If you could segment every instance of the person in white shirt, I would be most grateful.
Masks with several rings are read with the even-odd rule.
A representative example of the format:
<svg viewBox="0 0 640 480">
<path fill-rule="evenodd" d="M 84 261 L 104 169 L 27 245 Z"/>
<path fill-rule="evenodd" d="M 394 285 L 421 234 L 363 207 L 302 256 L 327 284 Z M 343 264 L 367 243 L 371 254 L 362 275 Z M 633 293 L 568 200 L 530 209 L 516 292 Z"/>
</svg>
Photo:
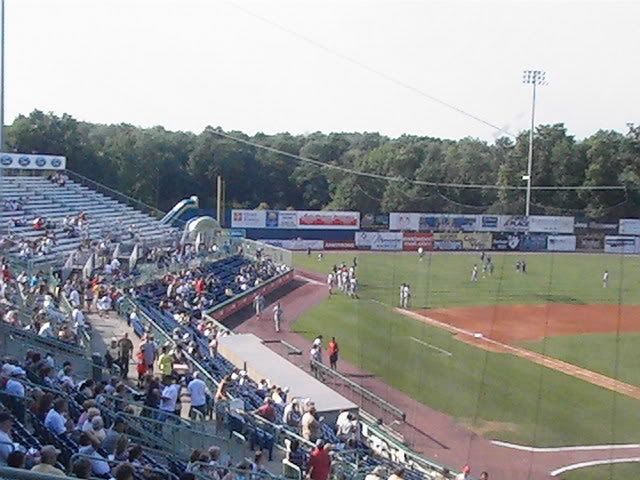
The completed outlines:
<svg viewBox="0 0 640 480">
<path fill-rule="evenodd" d="M 112 304 L 111 299 L 109 295 L 105 293 L 99 299 L 97 303 L 97 307 L 100 318 L 108 314 L 111 309 Z"/>
<path fill-rule="evenodd" d="M 73 308 L 71 316 L 75 330 L 76 329 L 80 328 L 84 328 L 85 324 L 86 324 L 85 319 L 85 317 L 83 313 L 77 306 Z"/>
<path fill-rule="evenodd" d="M 22 368 L 18 367 L 14 367 L 10 377 L 6 384 L 5 389 L 6 393 L 16 397 L 24 398 L 25 394 L 25 389 L 23 384 L 19 380 L 19 378 L 23 378 L 26 373 Z"/>
<path fill-rule="evenodd" d="M 202 415 L 206 415 L 207 409 L 207 399 L 211 397 L 211 393 L 205 383 L 200 377 L 199 372 L 194 372 L 193 379 L 188 383 L 187 389 L 191 398 L 191 408 L 189 414 L 190 418 L 194 418 L 194 410 L 199 411 Z"/>
<path fill-rule="evenodd" d="M 110 264 L 111 268 L 113 272 L 118 272 L 121 266 L 121 265 L 120 261 L 116 258 L 113 258 Z"/>
<path fill-rule="evenodd" d="M 166 420 L 168 415 L 172 415 L 175 414 L 175 410 L 181 388 L 175 381 L 174 377 L 167 377 L 168 384 L 163 388 L 161 395 L 160 409 L 167 415 L 163 418 L 158 420 L 162 421 Z"/>
<path fill-rule="evenodd" d="M 81 304 L 80 299 L 80 295 L 77 289 L 74 288 L 70 293 L 69 296 L 69 300 L 72 306 L 75 307 L 79 307 Z"/>
<path fill-rule="evenodd" d="M 333 291 L 332 291 L 334 283 L 334 276 L 333 272 L 330 272 L 327 277 L 327 284 L 329 291 L 329 295 L 332 295 Z"/>
<path fill-rule="evenodd" d="M 273 309 L 273 315 L 274 325 L 276 333 L 280 332 L 280 326 L 282 319 L 283 311 L 279 301 L 277 302 Z"/>
<path fill-rule="evenodd" d="M 478 269 L 477 265 L 474 265 L 472 270 L 471 279 L 472 282 L 477 282 L 478 280 Z"/>
<path fill-rule="evenodd" d="M 38 335 L 44 337 L 53 337 L 54 335 L 52 325 L 50 321 L 47 321 L 41 325 L 39 332 L 38 330 Z"/>
<path fill-rule="evenodd" d="M 67 423 L 64 415 L 67 410 L 67 401 L 59 397 L 53 404 L 53 408 L 46 414 L 44 425 L 50 431 L 58 435 L 65 433 L 67 430 Z"/>
<path fill-rule="evenodd" d="M 602 277 L 603 284 L 603 288 L 608 288 L 608 284 L 609 274 L 607 270 L 605 270 L 603 274 L 603 279 Z"/>
</svg>

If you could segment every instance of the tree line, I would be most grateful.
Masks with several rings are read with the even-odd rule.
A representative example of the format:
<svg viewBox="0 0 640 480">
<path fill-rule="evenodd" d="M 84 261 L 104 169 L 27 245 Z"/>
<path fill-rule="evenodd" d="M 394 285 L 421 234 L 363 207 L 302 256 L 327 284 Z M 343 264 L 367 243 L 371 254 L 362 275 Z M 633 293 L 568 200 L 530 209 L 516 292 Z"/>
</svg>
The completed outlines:
<svg viewBox="0 0 640 480">
<path fill-rule="evenodd" d="M 400 211 L 517 214 L 524 212 L 525 194 L 523 190 L 497 189 L 469 189 L 426 185 L 415 182 L 524 186 L 528 151 L 528 132 L 522 131 L 516 138 L 500 137 L 492 144 L 476 138 L 454 140 L 408 135 L 392 138 L 375 133 L 315 133 L 304 135 L 278 134 L 249 136 L 241 132 L 224 132 L 229 135 L 323 163 L 371 174 L 392 177 L 393 181 L 355 175 L 305 162 L 220 136 L 220 128 L 208 127 L 198 134 L 168 131 L 161 127 L 141 128 L 129 124 L 107 125 L 82 122 L 65 113 L 60 116 L 35 110 L 27 116 L 19 115 L 6 130 L 7 151 L 66 155 L 67 168 L 165 211 L 182 198 L 197 194 L 204 208 L 214 208 L 216 176 L 222 175 L 226 182 L 227 207 L 242 208 L 358 210 L 366 213 Z M 622 185 L 626 190 L 536 190 L 532 197 L 532 214 L 563 215 L 585 215 L 595 219 L 611 219 L 638 215 L 640 204 L 640 127 L 630 126 L 627 133 L 601 130 L 582 140 L 576 140 L 562 124 L 537 126 L 534 133 L 533 184 L 548 186 L 577 186 Z"/>
</svg>

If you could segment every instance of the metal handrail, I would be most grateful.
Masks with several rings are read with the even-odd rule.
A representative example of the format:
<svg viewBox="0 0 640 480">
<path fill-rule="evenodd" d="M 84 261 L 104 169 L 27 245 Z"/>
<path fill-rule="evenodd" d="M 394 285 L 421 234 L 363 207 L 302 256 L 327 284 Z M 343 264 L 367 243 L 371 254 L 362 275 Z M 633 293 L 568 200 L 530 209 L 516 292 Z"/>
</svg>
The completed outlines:
<svg viewBox="0 0 640 480">
<path fill-rule="evenodd" d="M 6 479 L 23 480 L 59 480 L 67 478 L 71 479 L 73 477 L 67 476 L 64 477 L 36 472 L 30 470 L 20 469 L 4 466 L 0 466 L 0 478 Z M 101 480 L 95 477 L 90 477 L 90 480 Z"/>
<path fill-rule="evenodd" d="M 320 375 L 325 375 L 336 378 L 345 383 L 358 394 L 374 402 L 384 410 L 400 420 L 405 421 L 406 417 L 406 413 L 397 407 L 393 405 L 374 393 L 338 372 L 313 359 L 309 359 L 313 368 L 321 372 Z"/>
<path fill-rule="evenodd" d="M 286 477 L 272 474 L 268 472 L 253 472 L 239 469 L 239 468 L 231 466 L 222 466 L 212 465 L 202 462 L 193 462 L 194 469 L 191 471 L 196 477 L 200 476 L 205 478 L 209 478 L 206 473 L 204 473 L 199 469 L 223 469 L 226 471 L 236 473 L 245 473 L 249 475 L 252 480 L 266 479 L 271 480 L 286 480 Z"/>
<path fill-rule="evenodd" d="M 106 463 L 110 465 L 119 465 L 123 463 L 128 463 L 128 462 L 117 461 L 106 458 L 96 452 L 96 455 L 90 455 L 78 453 L 73 454 L 70 459 L 70 464 L 73 464 L 74 461 L 79 458 L 84 458 L 90 460 L 96 461 L 100 461 Z M 149 466 L 136 465 L 129 463 L 135 471 L 137 469 L 143 471 L 155 472 L 161 474 L 161 475 L 170 477 L 176 480 L 179 480 L 178 476 L 168 470 L 169 469 L 164 470 L 148 467 Z"/>
</svg>

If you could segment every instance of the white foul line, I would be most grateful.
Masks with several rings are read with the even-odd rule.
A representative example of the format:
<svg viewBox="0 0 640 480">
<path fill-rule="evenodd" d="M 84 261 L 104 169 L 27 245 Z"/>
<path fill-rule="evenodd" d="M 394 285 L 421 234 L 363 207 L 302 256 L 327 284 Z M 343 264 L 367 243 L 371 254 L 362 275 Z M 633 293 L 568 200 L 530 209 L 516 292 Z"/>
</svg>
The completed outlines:
<svg viewBox="0 0 640 480">
<path fill-rule="evenodd" d="M 565 466 L 551 472 L 551 476 L 557 476 L 569 471 L 587 467 L 620 463 L 625 463 L 640 462 L 640 457 L 634 457 L 630 458 L 609 459 L 590 461 L 573 464 Z"/>
<path fill-rule="evenodd" d="M 321 286 L 326 286 L 325 284 L 309 277 L 300 274 L 296 274 L 296 277 L 302 279 L 307 282 L 310 283 Z"/>
<path fill-rule="evenodd" d="M 429 348 L 433 349 L 442 353 L 448 356 L 452 356 L 452 353 L 426 342 L 414 337 L 408 337 L 411 339 Z"/>
<path fill-rule="evenodd" d="M 640 444 L 623 444 L 601 445 L 566 446 L 564 447 L 533 447 L 515 444 L 496 440 L 492 440 L 492 444 L 499 446 L 512 449 L 531 452 L 544 453 L 556 452 L 575 451 L 588 451 L 607 450 L 630 449 L 640 448 Z"/>
</svg>

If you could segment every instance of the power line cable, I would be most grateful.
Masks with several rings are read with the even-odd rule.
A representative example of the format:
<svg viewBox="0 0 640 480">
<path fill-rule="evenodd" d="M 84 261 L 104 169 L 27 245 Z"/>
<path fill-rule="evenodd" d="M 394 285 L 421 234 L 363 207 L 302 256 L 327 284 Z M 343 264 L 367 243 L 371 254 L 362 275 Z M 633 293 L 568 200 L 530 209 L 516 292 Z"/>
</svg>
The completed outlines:
<svg viewBox="0 0 640 480">
<path fill-rule="evenodd" d="M 467 189 L 504 190 L 522 191 L 526 190 L 526 186 L 499 185 L 490 184 L 438 182 L 410 179 L 400 176 L 392 176 L 384 175 L 368 172 L 364 172 L 341 166 L 324 162 L 288 152 L 282 150 L 228 134 L 219 129 L 215 129 L 210 131 L 216 135 L 230 140 L 284 156 L 303 162 L 309 163 L 321 168 L 324 168 L 363 177 L 370 178 L 392 182 L 405 182 L 417 185 L 435 187 Z M 532 190 L 545 191 L 568 190 L 566 191 L 583 190 L 593 191 L 604 190 L 624 190 L 628 187 L 617 185 L 592 186 L 588 185 L 566 186 L 559 186 L 541 185 L 531 187 Z"/>
<path fill-rule="evenodd" d="M 459 107 L 434 96 L 406 82 L 378 69 L 364 63 L 357 59 L 342 53 L 319 42 L 305 35 L 295 31 L 277 22 L 247 9 L 231 1 L 227 0 L 226 3 L 248 15 L 304 41 L 309 44 L 333 56 L 335 56 L 362 69 L 380 77 L 405 89 L 461 114 L 510 137 L 516 138 L 516 135 L 506 129 L 486 120 Z"/>
</svg>

